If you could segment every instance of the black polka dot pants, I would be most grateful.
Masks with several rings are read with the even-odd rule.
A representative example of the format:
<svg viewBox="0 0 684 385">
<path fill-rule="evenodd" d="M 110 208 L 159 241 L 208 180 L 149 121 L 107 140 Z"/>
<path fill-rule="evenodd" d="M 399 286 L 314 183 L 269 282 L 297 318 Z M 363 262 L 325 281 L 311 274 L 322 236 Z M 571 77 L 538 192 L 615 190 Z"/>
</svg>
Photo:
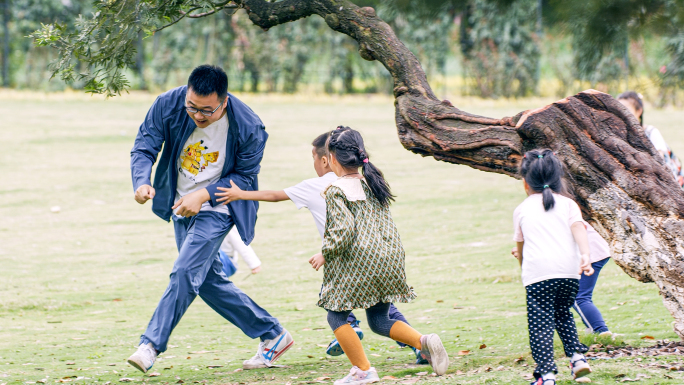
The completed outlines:
<svg viewBox="0 0 684 385">
<path fill-rule="evenodd" d="M 557 373 L 557 368 L 554 361 L 553 338 L 555 329 L 562 341 L 566 356 L 570 357 L 576 352 L 583 353 L 589 349 L 579 342 L 576 326 L 570 309 L 574 303 L 579 287 L 579 279 L 550 279 L 526 286 L 529 338 L 533 358 L 537 365 L 534 372 L 536 378 L 549 372 Z"/>
</svg>

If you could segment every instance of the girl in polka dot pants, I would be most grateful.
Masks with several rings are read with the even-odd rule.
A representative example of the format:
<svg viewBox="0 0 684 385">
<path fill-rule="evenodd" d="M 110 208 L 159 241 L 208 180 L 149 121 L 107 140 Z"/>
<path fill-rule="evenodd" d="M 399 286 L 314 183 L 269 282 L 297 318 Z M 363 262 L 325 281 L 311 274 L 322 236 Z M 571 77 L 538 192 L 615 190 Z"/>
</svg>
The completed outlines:
<svg viewBox="0 0 684 385">
<path fill-rule="evenodd" d="M 578 204 L 563 195 L 563 165 L 551 150 L 532 150 L 524 155 L 520 170 L 528 197 L 514 211 L 514 241 L 518 243 L 513 252 L 522 266 L 522 280 L 526 290 L 530 346 L 536 365 L 533 385 L 554 385 L 558 371 L 554 361 L 553 338 L 555 329 L 563 344 L 565 353 L 570 359 L 570 368 L 574 379 L 590 374 L 591 370 L 583 353 L 589 349 L 579 342 L 576 326 L 570 310 L 578 293 L 580 274 L 592 275 L 587 234 Z"/>
</svg>

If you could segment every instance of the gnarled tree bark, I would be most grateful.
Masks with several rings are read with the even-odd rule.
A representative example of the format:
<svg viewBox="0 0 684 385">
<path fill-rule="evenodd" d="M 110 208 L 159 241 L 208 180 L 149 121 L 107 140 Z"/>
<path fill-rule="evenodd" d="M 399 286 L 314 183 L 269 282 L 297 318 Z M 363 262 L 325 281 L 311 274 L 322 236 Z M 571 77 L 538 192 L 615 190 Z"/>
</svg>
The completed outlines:
<svg viewBox="0 0 684 385">
<path fill-rule="evenodd" d="M 618 102 L 609 95 L 589 90 L 538 109 L 522 112 L 515 116 L 495 119 L 478 116 L 457 109 L 448 101 L 441 101 L 434 95 L 418 60 L 395 35 L 390 26 L 379 19 L 372 8 L 360 8 L 347 0 L 286 0 L 273 3 L 262 0 L 236 0 L 247 11 L 252 22 L 266 30 L 277 25 L 313 15 L 321 16 L 333 30 L 349 35 L 358 42 L 360 55 L 367 60 L 379 60 L 393 76 L 398 135 L 403 146 L 413 152 L 447 162 L 467 165 L 477 169 L 517 177 L 520 160 L 525 151 L 537 148 L 549 148 L 555 151 L 567 168 L 566 182 L 572 190 L 584 216 L 610 244 L 616 263 L 630 276 L 642 282 L 656 282 L 665 305 L 675 319 L 674 331 L 684 340 L 684 195 L 634 117 Z"/>
</svg>

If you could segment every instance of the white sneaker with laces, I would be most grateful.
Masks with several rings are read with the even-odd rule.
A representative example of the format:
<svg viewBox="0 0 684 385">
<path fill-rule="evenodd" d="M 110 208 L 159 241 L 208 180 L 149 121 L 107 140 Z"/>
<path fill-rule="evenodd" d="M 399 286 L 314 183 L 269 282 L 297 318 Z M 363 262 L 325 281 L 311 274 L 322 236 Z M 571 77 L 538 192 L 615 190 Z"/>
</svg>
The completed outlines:
<svg viewBox="0 0 684 385">
<path fill-rule="evenodd" d="M 243 362 L 243 369 L 247 370 L 251 369 L 266 368 L 271 367 L 280 357 L 287 350 L 294 344 L 294 340 L 290 333 L 286 330 L 283 330 L 283 332 L 275 338 L 273 339 L 260 342 L 257 353 L 250 359 Z"/>
<path fill-rule="evenodd" d="M 377 382 L 380 381 L 378 374 L 375 368 L 371 367 L 368 371 L 364 371 L 355 366 L 353 366 L 348 375 L 341 379 L 334 382 L 334 385 L 357 385 Z"/>
<path fill-rule="evenodd" d="M 421 336 L 420 341 L 422 346 L 421 353 L 421 357 L 426 360 L 432 367 L 436 375 L 440 376 L 445 374 L 449 365 L 449 358 L 440 338 L 437 334 L 430 334 Z"/>
<path fill-rule="evenodd" d="M 127 361 L 128 363 L 142 372 L 145 373 L 152 367 L 156 360 L 157 353 L 151 342 L 146 344 L 141 344 L 135 353 L 129 357 Z"/>
</svg>

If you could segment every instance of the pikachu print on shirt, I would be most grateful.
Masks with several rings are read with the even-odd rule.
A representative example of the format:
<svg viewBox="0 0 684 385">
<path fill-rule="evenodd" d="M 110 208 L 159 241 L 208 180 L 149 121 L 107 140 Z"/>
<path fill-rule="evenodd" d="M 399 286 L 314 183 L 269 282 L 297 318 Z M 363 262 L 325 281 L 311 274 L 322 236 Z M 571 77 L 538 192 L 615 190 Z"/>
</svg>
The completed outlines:
<svg viewBox="0 0 684 385">
<path fill-rule="evenodd" d="M 184 145 L 178 159 L 178 171 L 176 201 L 186 195 L 215 183 L 220 179 L 225 161 L 226 142 L 229 125 L 227 115 L 205 128 L 196 128 Z M 202 207 L 202 211 L 210 210 L 228 213 L 227 205 L 212 206 L 206 201 Z"/>
</svg>

